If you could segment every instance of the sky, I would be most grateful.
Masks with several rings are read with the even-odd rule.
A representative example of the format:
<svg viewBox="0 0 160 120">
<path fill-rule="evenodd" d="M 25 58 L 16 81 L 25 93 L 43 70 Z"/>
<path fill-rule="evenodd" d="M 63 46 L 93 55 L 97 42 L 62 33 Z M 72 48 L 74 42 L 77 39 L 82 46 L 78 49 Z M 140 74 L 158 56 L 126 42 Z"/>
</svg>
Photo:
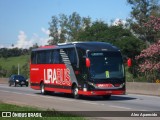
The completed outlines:
<svg viewBox="0 0 160 120">
<path fill-rule="evenodd" d="M 58 16 L 59 14 L 63 14 L 70 15 L 74 12 L 77 12 L 82 17 L 91 17 L 92 21 L 98 20 L 102 20 L 108 23 L 110 23 L 112 19 L 113 20 L 119 19 L 124 20 L 130 16 L 131 7 L 130 6 L 127 2 L 127 0 L 0 0 L 0 48 L 5 47 L 6 47 L 10 48 L 12 44 L 16 47 L 21 48 L 28 48 L 32 46 L 33 44 L 38 43 L 38 45 L 46 45 L 49 38 L 49 29 L 48 31 L 50 21 L 52 16 Z"/>
</svg>

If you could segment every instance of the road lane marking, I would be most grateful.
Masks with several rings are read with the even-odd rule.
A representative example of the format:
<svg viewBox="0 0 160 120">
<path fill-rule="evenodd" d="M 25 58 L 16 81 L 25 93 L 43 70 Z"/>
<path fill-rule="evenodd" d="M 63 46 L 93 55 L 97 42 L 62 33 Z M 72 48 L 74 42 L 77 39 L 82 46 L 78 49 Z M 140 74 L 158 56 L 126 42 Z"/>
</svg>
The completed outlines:
<svg viewBox="0 0 160 120">
<path fill-rule="evenodd" d="M 77 102 L 85 104 L 83 103 L 87 104 L 98 105 L 104 105 L 102 106 L 106 105 L 107 106 L 107 104 L 93 102 L 89 102 L 85 101 L 81 100 L 83 101 L 79 100 L 77 100 L 71 99 L 73 100 L 69 99 L 59 98 L 56 97 L 56 98 L 48 96 L 35 95 L 31 94 L 24 93 L 14 92 L 4 90 L 0 90 L 0 91 L 10 93 L 18 94 L 22 95 L 26 95 L 36 97 L 41 97 L 51 99 L 61 100 L 65 101 L 74 102 L 72 101 Z M 126 109 L 130 109 L 132 108 L 128 108 L 119 106 L 114 106 L 111 105 L 107 107 L 110 107 L 115 108 Z"/>
<path fill-rule="evenodd" d="M 107 104 L 92 102 L 90 102 L 82 100 L 76 100 L 72 99 L 58 98 L 56 96 L 56 98 L 52 96 L 47 96 L 37 95 L 25 93 L 15 92 L 3 90 L 0 90 L 0 91 L 10 93 L 18 94 L 22 95 L 26 95 L 36 97 L 41 97 L 51 99 L 61 100 L 66 101 L 72 102 L 76 102 L 88 104 L 96 105 L 100 105 L 104 106 L 105 105 L 109 107 L 113 108 L 117 108 L 122 109 L 131 110 L 132 108 L 120 106 L 113 105 L 109 105 L 109 106 Z M 138 111 L 148 111 L 143 109 L 141 110 Z"/>
<path fill-rule="evenodd" d="M 141 111 L 151 111 L 149 110 L 138 110 Z"/>
<path fill-rule="evenodd" d="M 52 99 L 56 99 L 70 101 L 76 101 L 74 100 L 67 99 L 61 98 L 56 98 L 47 96 L 37 95 L 36 95 L 25 93 L 13 92 L 4 90 L 0 90 L 1 91 L 5 92 L 18 94 L 23 95 L 25 94 L 26 95 L 37 97 L 42 97 Z"/>
<path fill-rule="evenodd" d="M 119 106 L 110 105 L 110 107 L 117 108 L 130 110 L 131 108 Z"/>
<path fill-rule="evenodd" d="M 159 98 L 160 98 L 159 96 L 148 95 L 144 95 L 140 94 L 141 95 L 137 94 L 127 94 L 132 96 L 135 95 L 133 96 L 145 97 L 154 98 L 152 97 Z"/>
<path fill-rule="evenodd" d="M 99 103 L 91 102 L 84 101 L 82 103 L 90 104 L 101 105 Z"/>
<path fill-rule="evenodd" d="M 99 103 L 91 102 L 84 101 L 71 99 L 59 98 L 56 97 L 55 99 L 53 96 L 48 96 L 36 95 L 24 93 L 14 92 L 4 90 L 0 90 L 1 91 L 5 92 L 18 94 L 23 95 L 25 94 L 26 95 L 37 97 L 41 97 L 51 99 L 61 100 L 65 101 L 74 102 L 78 102 L 83 103 L 90 104 L 101 105 Z"/>
</svg>

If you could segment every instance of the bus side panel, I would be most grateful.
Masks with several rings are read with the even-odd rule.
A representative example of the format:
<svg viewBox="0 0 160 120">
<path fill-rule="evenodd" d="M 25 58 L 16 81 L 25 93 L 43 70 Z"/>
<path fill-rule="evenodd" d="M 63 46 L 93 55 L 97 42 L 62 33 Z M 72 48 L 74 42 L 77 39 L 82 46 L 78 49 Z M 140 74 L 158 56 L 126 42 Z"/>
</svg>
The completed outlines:
<svg viewBox="0 0 160 120">
<path fill-rule="evenodd" d="M 44 83 L 47 87 L 47 85 L 50 86 L 50 85 L 53 86 L 51 85 L 56 86 L 60 86 L 62 89 L 62 86 L 71 86 L 72 82 L 71 84 L 70 70 L 67 68 L 66 68 L 65 64 L 48 64 L 44 65 L 41 65 L 40 71 L 43 75 L 42 78 L 44 81 Z"/>
<path fill-rule="evenodd" d="M 71 93 L 72 92 L 71 89 L 58 88 L 53 87 L 55 88 L 50 87 L 46 87 L 45 90 L 48 91 L 58 92 L 67 93 Z"/>
<path fill-rule="evenodd" d="M 70 89 L 69 90 L 68 92 L 70 93 L 71 86 L 72 84 L 70 74 L 70 70 L 66 68 L 65 64 L 39 64 L 35 65 L 31 65 L 30 71 L 31 71 L 30 75 L 31 83 L 31 88 L 36 89 L 40 89 L 40 86 L 41 82 L 44 82 L 45 86 L 45 90 L 49 91 L 66 92 L 67 92 L 66 89 Z"/>
<path fill-rule="evenodd" d="M 30 85 L 32 89 L 36 89 L 39 90 L 40 88 L 40 80 L 39 79 L 40 69 L 38 64 L 31 64 L 30 67 Z"/>
</svg>

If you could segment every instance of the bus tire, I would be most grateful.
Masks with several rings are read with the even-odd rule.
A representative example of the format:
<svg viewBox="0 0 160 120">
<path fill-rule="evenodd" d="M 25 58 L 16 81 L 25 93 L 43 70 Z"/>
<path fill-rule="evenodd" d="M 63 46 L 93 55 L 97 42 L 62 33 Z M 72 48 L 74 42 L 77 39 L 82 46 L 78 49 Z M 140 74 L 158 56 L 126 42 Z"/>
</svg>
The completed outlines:
<svg viewBox="0 0 160 120">
<path fill-rule="evenodd" d="M 111 95 L 105 95 L 104 94 L 103 99 L 108 100 L 111 98 Z"/>
<path fill-rule="evenodd" d="M 40 85 L 41 94 L 44 95 L 46 94 L 46 92 L 44 88 L 45 88 L 43 81 Z"/>
<path fill-rule="evenodd" d="M 78 89 L 77 85 L 74 85 L 72 89 L 72 94 L 75 99 L 78 99 L 79 97 L 78 93 Z"/>
</svg>

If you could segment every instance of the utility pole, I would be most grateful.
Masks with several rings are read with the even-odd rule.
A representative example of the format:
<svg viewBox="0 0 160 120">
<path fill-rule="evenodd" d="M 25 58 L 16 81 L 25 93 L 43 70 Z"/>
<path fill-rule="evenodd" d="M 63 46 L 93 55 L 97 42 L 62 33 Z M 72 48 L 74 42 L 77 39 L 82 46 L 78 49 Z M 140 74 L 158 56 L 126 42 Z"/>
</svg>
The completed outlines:
<svg viewBox="0 0 160 120">
<path fill-rule="evenodd" d="M 19 74 L 19 62 L 18 64 L 18 76 Z"/>
</svg>

